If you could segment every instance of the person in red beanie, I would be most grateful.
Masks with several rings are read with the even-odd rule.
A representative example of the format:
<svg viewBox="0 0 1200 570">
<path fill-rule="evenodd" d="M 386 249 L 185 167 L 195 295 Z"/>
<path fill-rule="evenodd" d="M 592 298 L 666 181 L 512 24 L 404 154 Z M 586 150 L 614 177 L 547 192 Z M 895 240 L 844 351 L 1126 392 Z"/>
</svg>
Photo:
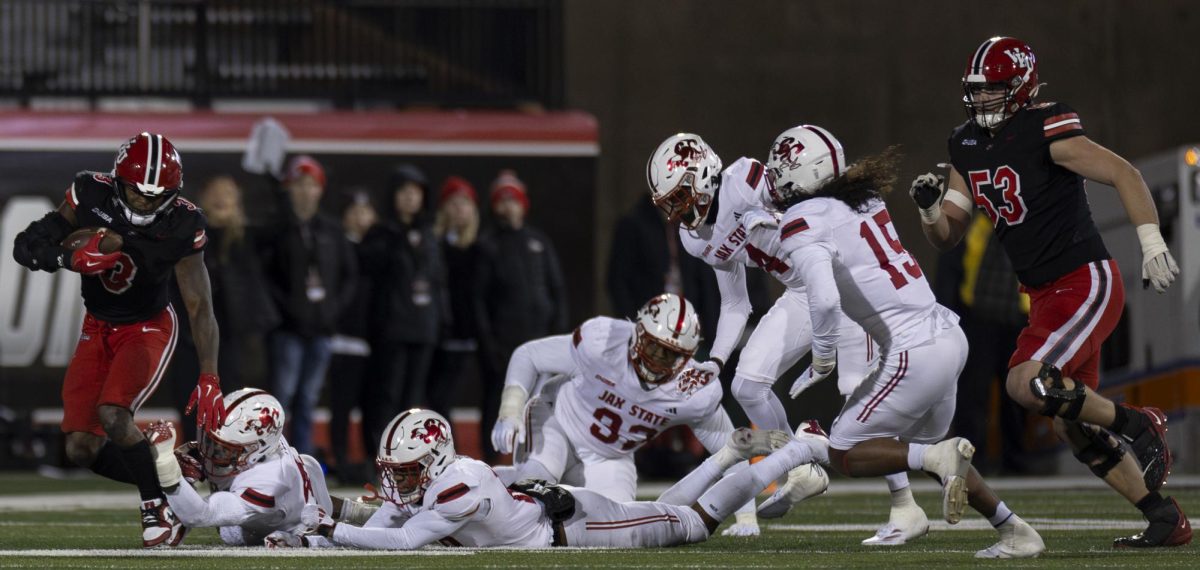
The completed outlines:
<svg viewBox="0 0 1200 570">
<path fill-rule="evenodd" d="M 527 341 L 568 331 L 566 294 L 560 262 L 552 244 L 543 232 L 524 223 L 530 204 L 526 187 L 513 170 L 501 170 L 491 186 L 489 199 L 496 225 L 480 239 L 482 259 L 476 285 L 481 311 L 479 322 L 481 347 L 485 354 L 483 417 L 481 427 L 487 430 L 495 423 L 499 407 L 499 395 L 503 385 L 509 357 L 516 348 Z M 493 449 L 486 448 L 489 460 L 494 460 Z"/>
</svg>

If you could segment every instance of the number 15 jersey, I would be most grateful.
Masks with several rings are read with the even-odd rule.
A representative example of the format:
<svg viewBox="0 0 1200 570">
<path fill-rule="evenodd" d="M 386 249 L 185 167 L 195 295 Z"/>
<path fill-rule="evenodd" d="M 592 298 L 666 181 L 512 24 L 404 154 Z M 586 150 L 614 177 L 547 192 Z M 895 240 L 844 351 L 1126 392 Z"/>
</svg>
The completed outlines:
<svg viewBox="0 0 1200 570">
<path fill-rule="evenodd" d="M 949 140 L 949 152 L 953 166 L 964 177 L 975 205 L 989 216 L 1021 282 L 1028 287 L 1042 285 L 1070 272 L 1085 263 L 1110 258 L 1090 214 L 1083 177 L 1055 163 L 1050 156 L 1050 143 L 1086 134 L 1077 113 L 1062 103 L 1040 103 L 1017 112 L 995 134 L 969 120 L 955 129 Z"/>
</svg>

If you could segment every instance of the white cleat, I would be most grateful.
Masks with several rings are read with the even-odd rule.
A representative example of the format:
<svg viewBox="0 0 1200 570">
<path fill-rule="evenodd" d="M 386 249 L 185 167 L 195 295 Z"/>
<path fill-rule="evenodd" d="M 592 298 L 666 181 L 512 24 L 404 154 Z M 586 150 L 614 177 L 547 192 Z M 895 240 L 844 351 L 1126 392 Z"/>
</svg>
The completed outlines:
<svg viewBox="0 0 1200 570">
<path fill-rule="evenodd" d="M 722 536 L 747 537 L 760 536 L 760 529 L 757 523 L 745 523 L 739 522 L 730 526 L 721 532 Z"/>
<path fill-rule="evenodd" d="M 735 430 L 731 433 L 727 445 L 734 454 L 744 460 L 748 460 L 754 457 L 768 455 L 773 451 L 783 447 L 793 438 L 787 431 L 775 430 L 755 430 L 743 427 Z"/>
<path fill-rule="evenodd" d="M 826 472 L 821 466 L 814 462 L 799 466 L 788 472 L 787 481 L 772 496 L 767 499 L 757 508 L 758 517 L 767 519 L 783 517 L 793 506 L 805 500 L 824 493 L 829 487 L 829 478 Z"/>
<path fill-rule="evenodd" d="M 941 442 L 926 449 L 923 455 L 923 469 L 933 473 L 939 477 L 943 486 L 943 509 L 944 519 L 950 524 L 957 524 L 961 519 L 967 505 L 967 476 L 975 448 L 966 438 L 953 438 Z"/>
<path fill-rule="evenodd" d="M 1000 541 L 988 548 L 976 552 L 975 557 L 993 559 L 1028 558 L 1036 557 L 1045 551 L 1045 544 L 1039 534 L 1027 523 L 1014 514 L 997 528 L 1000 536 Z"/>
<path fill-rule="evenodd" d="M 879 529 L 874 536 L 861 541 L 863 545 L 872 546 L 899 546 L 922 537 L 928 533 L 929 525 L 927 516 L 919 506 L 913 504 L 905 507 L 893 507 L 889 518 L 889 522 Z"/>
</svg>

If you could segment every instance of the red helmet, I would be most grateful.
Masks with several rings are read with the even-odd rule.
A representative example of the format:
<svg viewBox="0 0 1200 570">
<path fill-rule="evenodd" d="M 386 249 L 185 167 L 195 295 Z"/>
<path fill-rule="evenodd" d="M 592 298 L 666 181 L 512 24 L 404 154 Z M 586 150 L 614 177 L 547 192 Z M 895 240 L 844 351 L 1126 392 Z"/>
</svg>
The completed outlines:
<svg viewBox="0 0 1200 570">
<path fill-rule="evenodd" d="M 171 207 L 175 196 L 182 188 L 182 167 L 180 158 L 173 144 L 162 135 L 143 132 L 128 140 L 118 151 L 113 168 L 117 197 L 131 223 L 135 225 L 148 225 L 160 213 Z M 121 186 L 126 186 L 147 198 L 156 199 L 161 197 L 166 198 L 149 210 L 140 209 L 129 203 Z"/>
<path fill-rule="evenodd" d="M 1030 47 L 1021 41 L 1010 37 L 993 37 L 983 42 L 974 52 L 968 62 L 963 76 L 964 102 L 969 117 L 982 127 L 995 127 L 1032 102 L 1037 94 L 1039 86 L 1036 57 Z M 1003 97 L 991 98 L 983 94 L 985 90 L 1003 92 Z"/>
</svg>

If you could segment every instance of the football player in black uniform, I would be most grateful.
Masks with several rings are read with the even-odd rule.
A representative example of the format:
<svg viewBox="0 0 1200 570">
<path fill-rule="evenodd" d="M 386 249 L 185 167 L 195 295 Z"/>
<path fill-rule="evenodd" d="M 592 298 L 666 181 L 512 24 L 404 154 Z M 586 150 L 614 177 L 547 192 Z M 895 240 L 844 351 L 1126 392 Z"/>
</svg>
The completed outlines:
<svg viewBox="0 0 1200 570">
<path fill-rule="evenodd" d="M 174 147 L 164 136 L 143 132 L 119 147 L 112 173 L 78 172 L 60 207 L 33 223 L 15 238 L 14 258 L 29 269 L 53 272 L 63 267 L 82 274 L 82 293 L 87 311 L 78 343 L 63 384 L 64 417 L 61 426 L 66 435 L 66 454 L 74 462 L 108 478 L 137 485 L 140 492 L 144 547 L 173 546 L 181 542 L 186 531 L 164 501 L 149 443 L 135 425 L 132 415 L 153 393 L 166 372 L 177 338 L 177 318 L 167 299 L 168 281 L 173 271 L 187 307 L 202 372 L 188 410 L 199 404 L 197 420 L 215 429 L 223 420 L 224 412 L 217 373 L 218 330 L 212 309 L 209 279 L 201 256 L 206 242 L 205 219 L 199 208 L 178 195 L 182 185 L 181 161 Z M 104 227 L 83 246 L 71 252 L 59 243 L 78 227 Z M 105 231 L 121 235 L 123 248 L 103 254 L 99 246 Z"/>
<path fill-rule="evenodd" d="M 930 172 L 915 179 L 909 192 L 921 210 L 923 232 L 932 244 L 945 251 L 961 240 L 975 206 L 988 214 L 1031 303 L 1028 325 L 1021 332 L 1008 368 L 1007 391 L 1020 405 L 1054 418 L 1055 431 L 1081 461 L 1140 510 L 1150 524 L 1144 533 L 1114 540 L 1115 547 L 1179 546 L 1192 540 L 1190 524 L 1175 499 L 1158 494 L 1169 473 L 1171 455 L 1165 441 L 1166 417 L 1159 409 L 1117 404 L 1097 394 L 1100 346 L 1118 322 L 1125 298 L 1121 277 L 1092 220 L 1085 192 L 1085 178 L 1115 187 L 1143 246 L 1143 283 L 1163 292 L 1179 271 L 1160 234 L 1156 209 L 1141 173 L 1121 157 L 1086 138 L 1078 114 L 1062 103 L 1035 103 L 1039 87 L 1036 56 L 1026 44 L 1013 38 L 994 36 L 974 51 L 962 79 L 969 120 L 954 130 L 948 142 L 951 165 L 948 181 Z M 1132 457 L 1125 454 L 1122 441 L 1132 449 Z"/>
</svg>

